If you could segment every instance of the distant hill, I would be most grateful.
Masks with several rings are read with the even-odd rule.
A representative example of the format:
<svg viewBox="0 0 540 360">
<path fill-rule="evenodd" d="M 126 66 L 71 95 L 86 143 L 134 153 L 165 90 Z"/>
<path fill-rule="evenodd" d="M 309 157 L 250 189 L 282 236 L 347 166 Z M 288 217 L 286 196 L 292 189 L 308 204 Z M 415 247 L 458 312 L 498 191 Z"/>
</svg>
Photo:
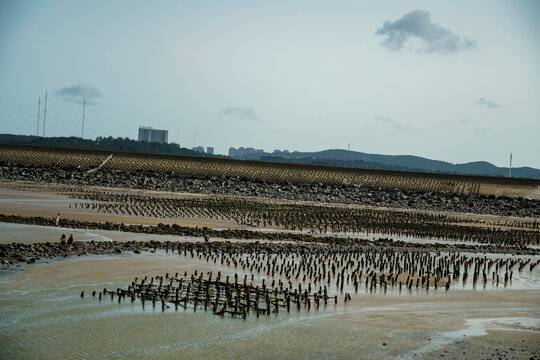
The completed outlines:
<svg viewBox="0 0 540 360">
<path fill-rule="evenodd" d="M 508 176 L 508 168 L 504 167 L 498 167 L 490 163 L 484 161 L 461 164 L 453 164 L 445 161 L 433 160 L 421 157 L 409 155 L 391 155 L 371 154 L 340 149 L 332 149 L 318 152 L 286 152 L 276 151 L 272 153 L 260 153 L 244 155 L 236 158 L 238 159 L 280 162 L 302 164 L 325 165 L 358 168 L 364 168 L 405 171 L 412 171 L 455 174 L 495 176 Z M 540 179 L 540 170 L 529 167 L 512 168 L 512 177 Z"/>
</svg>

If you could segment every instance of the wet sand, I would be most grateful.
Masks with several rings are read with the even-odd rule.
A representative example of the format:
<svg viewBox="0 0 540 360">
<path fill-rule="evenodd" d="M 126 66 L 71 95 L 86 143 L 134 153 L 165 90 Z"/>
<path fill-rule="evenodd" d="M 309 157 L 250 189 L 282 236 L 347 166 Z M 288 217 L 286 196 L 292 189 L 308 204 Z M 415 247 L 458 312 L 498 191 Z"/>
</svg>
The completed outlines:
<svg viewBox="0 0 540 360">
<path fill-rule="evenodd" d="M 370 240 L 378 238 L 389 238 L 406 242 L 413 242 L 421 244 L 449 244 L 482 245 L 481 243 L 470 241 L 461 241 L 445 239 L 432 239 L 420 237 L 394 234 L 338 232 L 321 233 L 305 230 L 287 230 L 281 227 L 271 226 L 257 226 L 241 225 L 232 220 L 197 218 L 164 218 L 123 215 L 99 212 L 72 206 L 76 203 L 85 203 L 85 200 L 72 199 L 65 195 L 47 191 L 38 191 L 32 187 L 32 191 L 26 191 L 0 188 L 0 213 L 31 217 L 38 216 L 53 218 L 60 212 L 62 219 L 66 219 L 82 221 L 105 222 L 107 221 L 128 224 L 156 225 L 160 223 L 190 227 L 208 227 L 216 230 L 229 229 L 237 230 L 237 229 L 261 232 L 276 233 L 307 234 L 314 236 L 331 236 L 341 238 L 352 238 Z M 109 234 L 100 230 L 86 231 L 58 228 L 59 232 L 55 235 L 49 227 L 43 234 L 34 232 L 31 237 L 18 236 L 15 230 L 9 233 L 17 238 L 23 238 L 20 242 L 37 241 L 54 241 L 63 233 L 76 233 L 80 241 L 91 239 L 97 240 L 107 238 Z M 155 191 L 129 190 L 123 192 L 134 192 L 142 194 L 179 197 L 197 197 L 199 194 L 161 193 Z M 488 220 L 517 220 L 514 218 L 490 215 L 484 218 L 474 214 L 460 214 L 466 218 Z M 532 248 L 540 248 L 540 245 L 528 245 Z M 5 236 L 0 235 L 0 242 L 4 240 Z M 120 189 L 107 189 L 121 192 Z M 474 224 L 463 224 L 471 227 Z M 208 195 L 199 195 L 206 198 Z M 112 239 L 118 239 L 117 235 Z M 138 237 L 134 235 L 134 239 Z"/>
<path fill-rule="evenodd" d="M 167 273 L 222 272 L 223 276 L 252 274 L 226 265 L 218 265 L 193 257 L 159 251 L 154 253 L 70 257 L 53 260 L 43 259 L 32 265 L 22 265 L 0 274 L 0 359 L 54 358 L 87 359 L 101 358 L 116 359 L 148 358 L 152 359 L 265 358 L 348 359 L 429 358 L 481 359 L 504 358 L 539 358 L 540 351 L 540 266 L 531 271 L 515 272 L 513 279 L 507 287 L 491 285 L 474 289 L 471 283 L 449 289 L 416 289 L 400 291 L 396 288 L 370 293 L 363 287 L 356 293 L 350 284 L 343 290 L 352 294 L 352 301 L 343 303 L 343 295 L 334 283 L 329 288 L 329 295 L 339 295 L 339 304 L 330 303 L 324 308 L 286 312 L 258 318 L 252 314 L 244 320 L 227 316 L 223 318 L 201 310 L 169 308 L 162 312 L 161 306 L 143 308 L 140 301 L 119 303 L 106 297 L 101 302 L 90 295 L 93 290 L 124 288 L 136 277 L 163 275 Z M 57 242 L 61 233 L 73 233 L 77 241 L 142 241 L 201 242 L 198 238 L 167 235 L 157 235 L 0 223 L 0 244 L 19 243 Z M 69 208 L 74 199 L 54 193 L 0 190 L 0 212 L 53 217 L 59 212 L 67 218 L 100 221 L 111 220 L 111 216 Z M 226 222 L 183 219 L 183 225 L 193 226 L 230 227 Z M 115 221 L 146 224 L 168 222 L 161 219 L 147 219 L 135 217 L 113 217 Z M 273 277 L 254 273 L 254 282 L 271 281 Z M 402 240 L 421 242 L 438 242 L 431 239 L 416 239 L 408 237 Z M 487 255 L 487 257 L 511 257 L 511 255 Z M 81 299 L 80 292 L 85 291 L 86 296 Z M 266 231 L 276 230 L 255 228 Z"/>
<path fill-rule="evenodd" d="M 77 220 L 82 220 L 100 222 L 111 221 L 131 224 L 156 225 L 160 223 L 169 224 L 177 224 L 182 226 L 199 227 L 225 228 L 236 229 L 244 229 L 248 228 L 247 226 L 237 225 L 236 222 L 217 219 L 186 218 L 180 219 L 149 218 L 140 216 L 134 216 L 100 213 L 90 210 L 85 210 L 71 206 L 77 203 L 84 203 L 88 201 L 76 199 L 72 199 L 64 195 L 49 192 L 27 191 L 4 189 L 0 189 L 0 213 L 34 217 L 32 216 L 39 216 L 53 218 L 60 212 L 62 218 Z M 189 197 L 183 194 L 176 194 L 182 197 Z"/>
<path fill-rule="evenodd" d="M 492 358 L 481 354 L 481 349 L 490 350 L 490 344 L 499 342 L 507 348 L 517 344 L 518 340 L 507 343 L 505 339 L 525 339 L 519 355 L 526 359 L 538 354 L 540 335 L 540 272 L 536 270 L 521 281 L 534 285 L 527 287 L 516 285 L 522 280 L 515 280 L 516 288 L 492 290 L 444 290 L 401 292 L 394 290 L 382 293 L 353 292 L 353 299 L 347 303 L 330 304 L 324 309 L 286 313 L 260 318 L 250 315 L 246 320 L 215 316 L 211 312 L 167 309 L 163 313 L 160 307 L 147 306 L 143 309 L 139 300 L 120 304 L 105 297 L 101 302 L 90 296 L 91 291 L 106 288 L 124 287 L 135 277 L 162 275 L 167 272 L 222 271 L 224 275 L 233 275 L 235 269 L 176 254 L 158 254 L 92 256 L 25 266 L 25 271 L 0 277 L 0 345 L 4 349 L 0 358 L 128 358 L 139 357 L 160 359 L 187 358 L 201 359 L 210 358 L 365 358 L 376 359 L 399 358 L 433 358 L 442 354 L 450 358 L 464 358 L 463 351 L 478 358 Z M 82 300 L 79 295 L 82 290 L 87 294 Z M 476 349 L 478 343 L 488 344 Z"/>
<path fill-rule="evenodd" d="M 92 203 L 92 201 L 73 199 L 66 195 L 58 192 L 63 188 L 48 184 L 29 183 L 27 189 L 20 189 L 21 183 L 0 182 L 0 213 L 27 216 L 38 216 L 54 218 L 58 212 L 63 218 L 77 220 L 122 222 L 128 224 L 134 224 L 155 225 L 159 223 L 176 224 L 183 226 L 192 226 L 220 228 L 260 230 L 261 228 L 238 224 L 234 221 L 221 219 L 182 218 L 163 218 L 123 215 L 111 213 L 102 213 L 88 209 L 74 208 L 74 203 Z M 400 212 L 409 212 L 439 215 L 448 215 L 454 217 L 479 221 L 476 226 L 492 227 L 484 223 L 491 221 L 509 221 L 534 222 L 534 218 L 467 213 L 393 208 L 343 204 L 256 198 L 268 202 L 280 204 L 294 204 L 351 208 L 395 211 Z M 122 194 L 132 194 L 174 198 L 206 198 L 211 196 L 204 194 L 162 192 L 158 191 L 95 187 L 85 187 L 86 190 L 92 190 Z M 251 197 L 224 196 L 220 195 L 224 198 L 237 198 L 256 199 Z M 464 223 L 459 221 L 455 223 L 464 226 L 472 226 L 472 224 Z M 284 231 L 278 227 L 272 227 L 268 230 L 277 231 Z"/>
<path fill-rule="evenodd" d="M 437 350 L 427 353 L 424 357 L 427 359 L 456 359 L 460 360 L 475 359 L 536 359 L 540 358 L 539 340 L 538 333 L 534 331 L 516 329 L 515 331 L 505 330 L 489 330 L 488 336 L 484 336 L 470 337 Z M 522 324 L 521 319 L 516 319 L 516 324 Z"/>
</svg>

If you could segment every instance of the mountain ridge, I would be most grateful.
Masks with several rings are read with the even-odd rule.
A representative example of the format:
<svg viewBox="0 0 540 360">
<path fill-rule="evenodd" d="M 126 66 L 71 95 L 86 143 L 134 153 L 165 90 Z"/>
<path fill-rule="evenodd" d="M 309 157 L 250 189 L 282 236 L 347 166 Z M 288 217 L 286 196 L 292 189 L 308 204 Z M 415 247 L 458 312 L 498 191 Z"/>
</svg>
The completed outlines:
<svg viewBox="0 0 540 360">
<path fill-rule="evenodd" d="M 327 165 L 349 167 L 426 172 L 472 175 L 497 176 L 509 176 L 509 167 L 498 167 L 486 161 L 479 161 L 457 164 L 439 160 L 435 160 L 413 155 L 394 155 L 372 154 L 342 149 L 329 149 L 316 152 L 293 152 L 275 151 L 271 153 L 255 153 L 232 157 L 236 159 L 295 163 Z M 512 169 L 512 177 L 540 179 L 540 169 L 529 167 L 517 167 Z"/>
</svg>

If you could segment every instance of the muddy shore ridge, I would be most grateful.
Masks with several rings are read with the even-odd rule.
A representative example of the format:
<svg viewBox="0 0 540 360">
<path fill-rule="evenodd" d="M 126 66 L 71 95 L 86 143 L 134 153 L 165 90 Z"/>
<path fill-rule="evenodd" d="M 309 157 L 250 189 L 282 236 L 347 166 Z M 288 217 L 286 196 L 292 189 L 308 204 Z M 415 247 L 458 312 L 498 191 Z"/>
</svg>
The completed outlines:
<svg viewBox="0 0 540 360">
<path fill-rule="evenodd" d="M 238 176 L 194 176 L 168 171 L 136 170 L 130 171 L 103 168 L 93 173 L 88 173 L 91 167 L 50 164 L 22 164 L 11 162 L 0 162 L 0 179 L 11 181 L 25 181 L 62 184 L 74 186 L 99 186 L 177 192 L 292 200 L 342 204 L 354 204 L 405 209 L 444 211 L 526 217 L 540 217 L 540 201 L 523 197 L 512 197 L 460 192 L 451 187 L 447 189 L 443 187 L 429 190 L 416 190 L 404 180 L 404 187 L 394 186 L 381 186 L 350 184 L 312 183 L 285 181 L 269 181 Z M 411 185 L 419 181 L 410 179 Z"/>
</svg>

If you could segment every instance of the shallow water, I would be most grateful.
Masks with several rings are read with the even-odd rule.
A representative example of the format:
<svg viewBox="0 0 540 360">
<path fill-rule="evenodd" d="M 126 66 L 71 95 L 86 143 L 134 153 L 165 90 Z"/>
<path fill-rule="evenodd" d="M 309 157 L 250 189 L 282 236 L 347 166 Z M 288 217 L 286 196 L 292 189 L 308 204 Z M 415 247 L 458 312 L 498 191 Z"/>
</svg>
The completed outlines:
<svg viewBox="0 0 540 360">
<path fill-rule="evenodd" d="M 76 229 L 51 226 L 43 226 L 0 222 L 0 244 L 16 242 L 25 243 L 48 242 L 59 242 L 62 234 L 73 234 L 75 241 L 146 241 L 154 239 L 156 240 L 177 242 L 188 241 L 201 241 L 201 238 L 186 236 L 164 235 L 150 235 L 142 233 L 120 232 L 120 231 Z M 242 241 L 244 240 L 222 239 L 228 241 Z M 265 242 L 270 240 L 259 239 L 259 241 Z M 212 240 L 220 240 L 213 237 Z M 282 241 L 273 241 L 277 243 Z"/>
<path fill-rule="evenodd" d="M 118 241 L 125 241 L 129 240 L 142 241 L 150 239 L 154 239 L 162 241 L 200 241 L 200 238 L 185 236 L 163 235 L 153 235 L 134 233 L 128 233 L 116 231 L 76 229 L 51 226 L 43 226 L 0 222 L 0 243 L 6 243 L 19 242 L 24 243 L 45 242 L 49 241 L 52 242 L 59 241 L 61 234 L 73 234 L 76 241 L 109 241 L 113 240 Z M 401 236 L 390 236 L 387 234 L 370 233 L 372 234 L 345 233 L 347 234 L 334 234 L 328 236 L 345 237 L 349 237 L 361 239 L 374 240 L 378 238 L 391 238 L 397 241 L 411 242 L 423 244 L 448 244 L 485 245 L 475 242 L 470 242 Z M 276 230 L 257 228 L 253 228 L 254 231 L 270 232 Z M 540 245 L 531 245 L 530 248 L 540 248 Z M 228 241 L 239 241 L 237 240 L 225 239 Z M 307 230 L 301 233 L 308 234 Z M 259 241 L 269 241 L 267 240 L 259 239 Z"/>
<path fill-rule="evenodd" d="M 150 236 L 146 234 L 126 233 L 117 231 L 97 230 L 76 229 L 50 226 L 44 226 L 9 223 L 4 223 L 0 222 L 0 243 L 7 243 L 18 242 L 23 243 L 48 242 L 59 242 L 61 234 L 73 234 L 75 241 L 114 241 L 135 240 L 140 241 L 154 239 L 177 241 L 188 239 L 187 237 L 183 237 L 168 235 L 160 235 Z"/>
</svg>

